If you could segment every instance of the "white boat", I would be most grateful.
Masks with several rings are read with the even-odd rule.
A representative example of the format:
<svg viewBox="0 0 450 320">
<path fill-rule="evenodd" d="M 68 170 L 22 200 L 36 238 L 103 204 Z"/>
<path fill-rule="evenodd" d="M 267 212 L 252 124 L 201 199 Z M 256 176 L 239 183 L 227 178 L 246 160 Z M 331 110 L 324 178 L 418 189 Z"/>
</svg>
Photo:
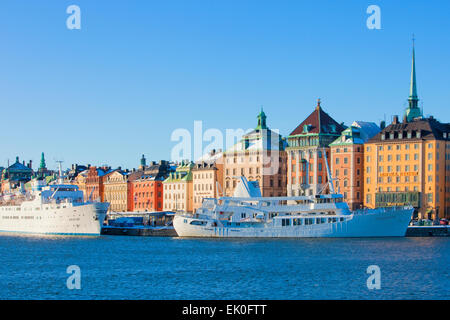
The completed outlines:
<svg viewBox="0 0 450 320">
<path fill-rule="evenodd" d="M 312 196 L 282 197 L 261 197 L 258 184 L 242 177 L 236 193 L 247 193 L 243 196 L 227 197 L 205 199 L 202 205 L 194 214 L 184 213 L 177 213 L 174 218 L 173 223 L 175 230 L 180 237 L 230 237 L 275 238 L 332 237 L 401 237 L 405 235 L 413 213 L 413 206 L 379 208 L 350 211 L 341 194 L 327 194 Z"/>
<path fill-rule="evenodd" d="M 78 190 L 78 186 L 66 184 L 56 184 L 46 185 L 44 180 L 34 180 L 31 193 L 26 193 L 22 190 L 14 194 L 4 195 L 0 198 L 0 232 L 13 233 L 64 235 L 100 235 L 102 225 L 109 207 L 109 203 L 91 202 L 83 202 L 83 192 Z"/>
</svg>

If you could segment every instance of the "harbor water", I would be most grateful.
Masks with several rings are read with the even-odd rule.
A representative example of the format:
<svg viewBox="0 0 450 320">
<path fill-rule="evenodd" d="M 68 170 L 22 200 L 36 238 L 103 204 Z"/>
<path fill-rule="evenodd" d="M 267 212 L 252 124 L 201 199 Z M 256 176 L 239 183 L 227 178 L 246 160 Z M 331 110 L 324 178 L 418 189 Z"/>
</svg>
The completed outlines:
<svg viewBox="0 0 450 320">
<path fill-rule="evenodd" d="M 81 237 L 54 237 L 14 236 L 2 235 L 0 239 L 0 299 L 450 299 L 450 241 L 446 238 L 408 238 L 263 240 L 241 239 L 195 239 L 119 236 Z M 67 268 L 72 265 L 79 266 L 81 274 L 81 289 L 68 289 L 66 282 L 71 275 L 67 273 Z M 367 273 L 367 267 L 377 265 L 380 271 L 380 289 L 368 289 L 367 280 L 371 275 Z"/>
</svg>

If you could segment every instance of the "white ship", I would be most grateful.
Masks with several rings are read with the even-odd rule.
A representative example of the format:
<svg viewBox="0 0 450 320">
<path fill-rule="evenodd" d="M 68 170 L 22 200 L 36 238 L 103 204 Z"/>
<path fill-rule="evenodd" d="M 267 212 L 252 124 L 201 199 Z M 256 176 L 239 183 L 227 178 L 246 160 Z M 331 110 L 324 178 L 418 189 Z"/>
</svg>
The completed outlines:
<svg viewBox="0 0 450 320">
<path fill-rule="evenodd" d="M 22 190 L 14 194 L 8 194 L 0 196 L 0 232 L 15 233 L 61 235 L 100 235 L 101 227 L 105 218 L 109 203 L 89 202 L 83 202 L 83 192 L 78 190 L 77 186 L 65 184 L 56 184 L 46 185 L 43 180 L 34 180 L 31 193 L 26 193 Z"/>
<path fill-rule="evenodd" d="M 263 238 L 278 238 L 289 237 L 293 238 L 310 237 L 400 237 L 405 235 L 413 213 L 413 207 L 409 206 L 358 210 L 351 212 L 340 194 L 330 194 L 311 196 L 283 197 L 261 197 L 258 182 L 249 182 L 242 177 L 233 197 L 226 197 L 205 199 L 201 207 L 194 214 L 182 213 L 177 213 L 174 218 L 173 223 L 175 230 L 180 237 L 240 237 Z"/>
</svg>

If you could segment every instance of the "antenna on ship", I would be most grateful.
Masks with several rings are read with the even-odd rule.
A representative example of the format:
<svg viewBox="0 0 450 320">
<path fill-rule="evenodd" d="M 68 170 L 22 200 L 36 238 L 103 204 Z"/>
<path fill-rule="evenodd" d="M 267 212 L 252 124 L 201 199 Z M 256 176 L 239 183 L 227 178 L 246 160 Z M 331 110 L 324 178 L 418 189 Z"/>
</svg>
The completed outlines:
<svg viewBox="0 0 450 320">
<path fill-rule="evenodd" d="M 65 161 L 59 160 L 54 160 L 58 163 L 59 175 L 59 184 L 63 184 L 62 171 L 62 163 Z"/>
</svg>

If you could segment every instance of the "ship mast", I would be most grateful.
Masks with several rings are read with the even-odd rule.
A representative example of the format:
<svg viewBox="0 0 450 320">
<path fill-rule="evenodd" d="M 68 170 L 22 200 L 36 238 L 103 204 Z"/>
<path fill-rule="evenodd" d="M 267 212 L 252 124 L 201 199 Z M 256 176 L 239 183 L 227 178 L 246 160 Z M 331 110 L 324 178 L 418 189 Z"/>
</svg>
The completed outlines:
<svg viewBox="0 0 450 320">
<path fill-rule="evenodd" d="M 62 165 L 63 161 L 61 160 L 56 160 L 57 164 L 58 162 L 59 176 L 58 183 L 61 184 L 63 184 L 62 171 Z"/>
<path fill-rule="evenodd" d="M 335 179 L 332 176 L 329 166 L 327 158 L 327 154 L 325 148 L 323 148 L 322 151 L 324 155 L 325 162 L 327 174 L 328 179 L 328 183 L 331 195 L 336 193 L 334 187 L 334 183 L 333 183 Z"/>
</svg>

